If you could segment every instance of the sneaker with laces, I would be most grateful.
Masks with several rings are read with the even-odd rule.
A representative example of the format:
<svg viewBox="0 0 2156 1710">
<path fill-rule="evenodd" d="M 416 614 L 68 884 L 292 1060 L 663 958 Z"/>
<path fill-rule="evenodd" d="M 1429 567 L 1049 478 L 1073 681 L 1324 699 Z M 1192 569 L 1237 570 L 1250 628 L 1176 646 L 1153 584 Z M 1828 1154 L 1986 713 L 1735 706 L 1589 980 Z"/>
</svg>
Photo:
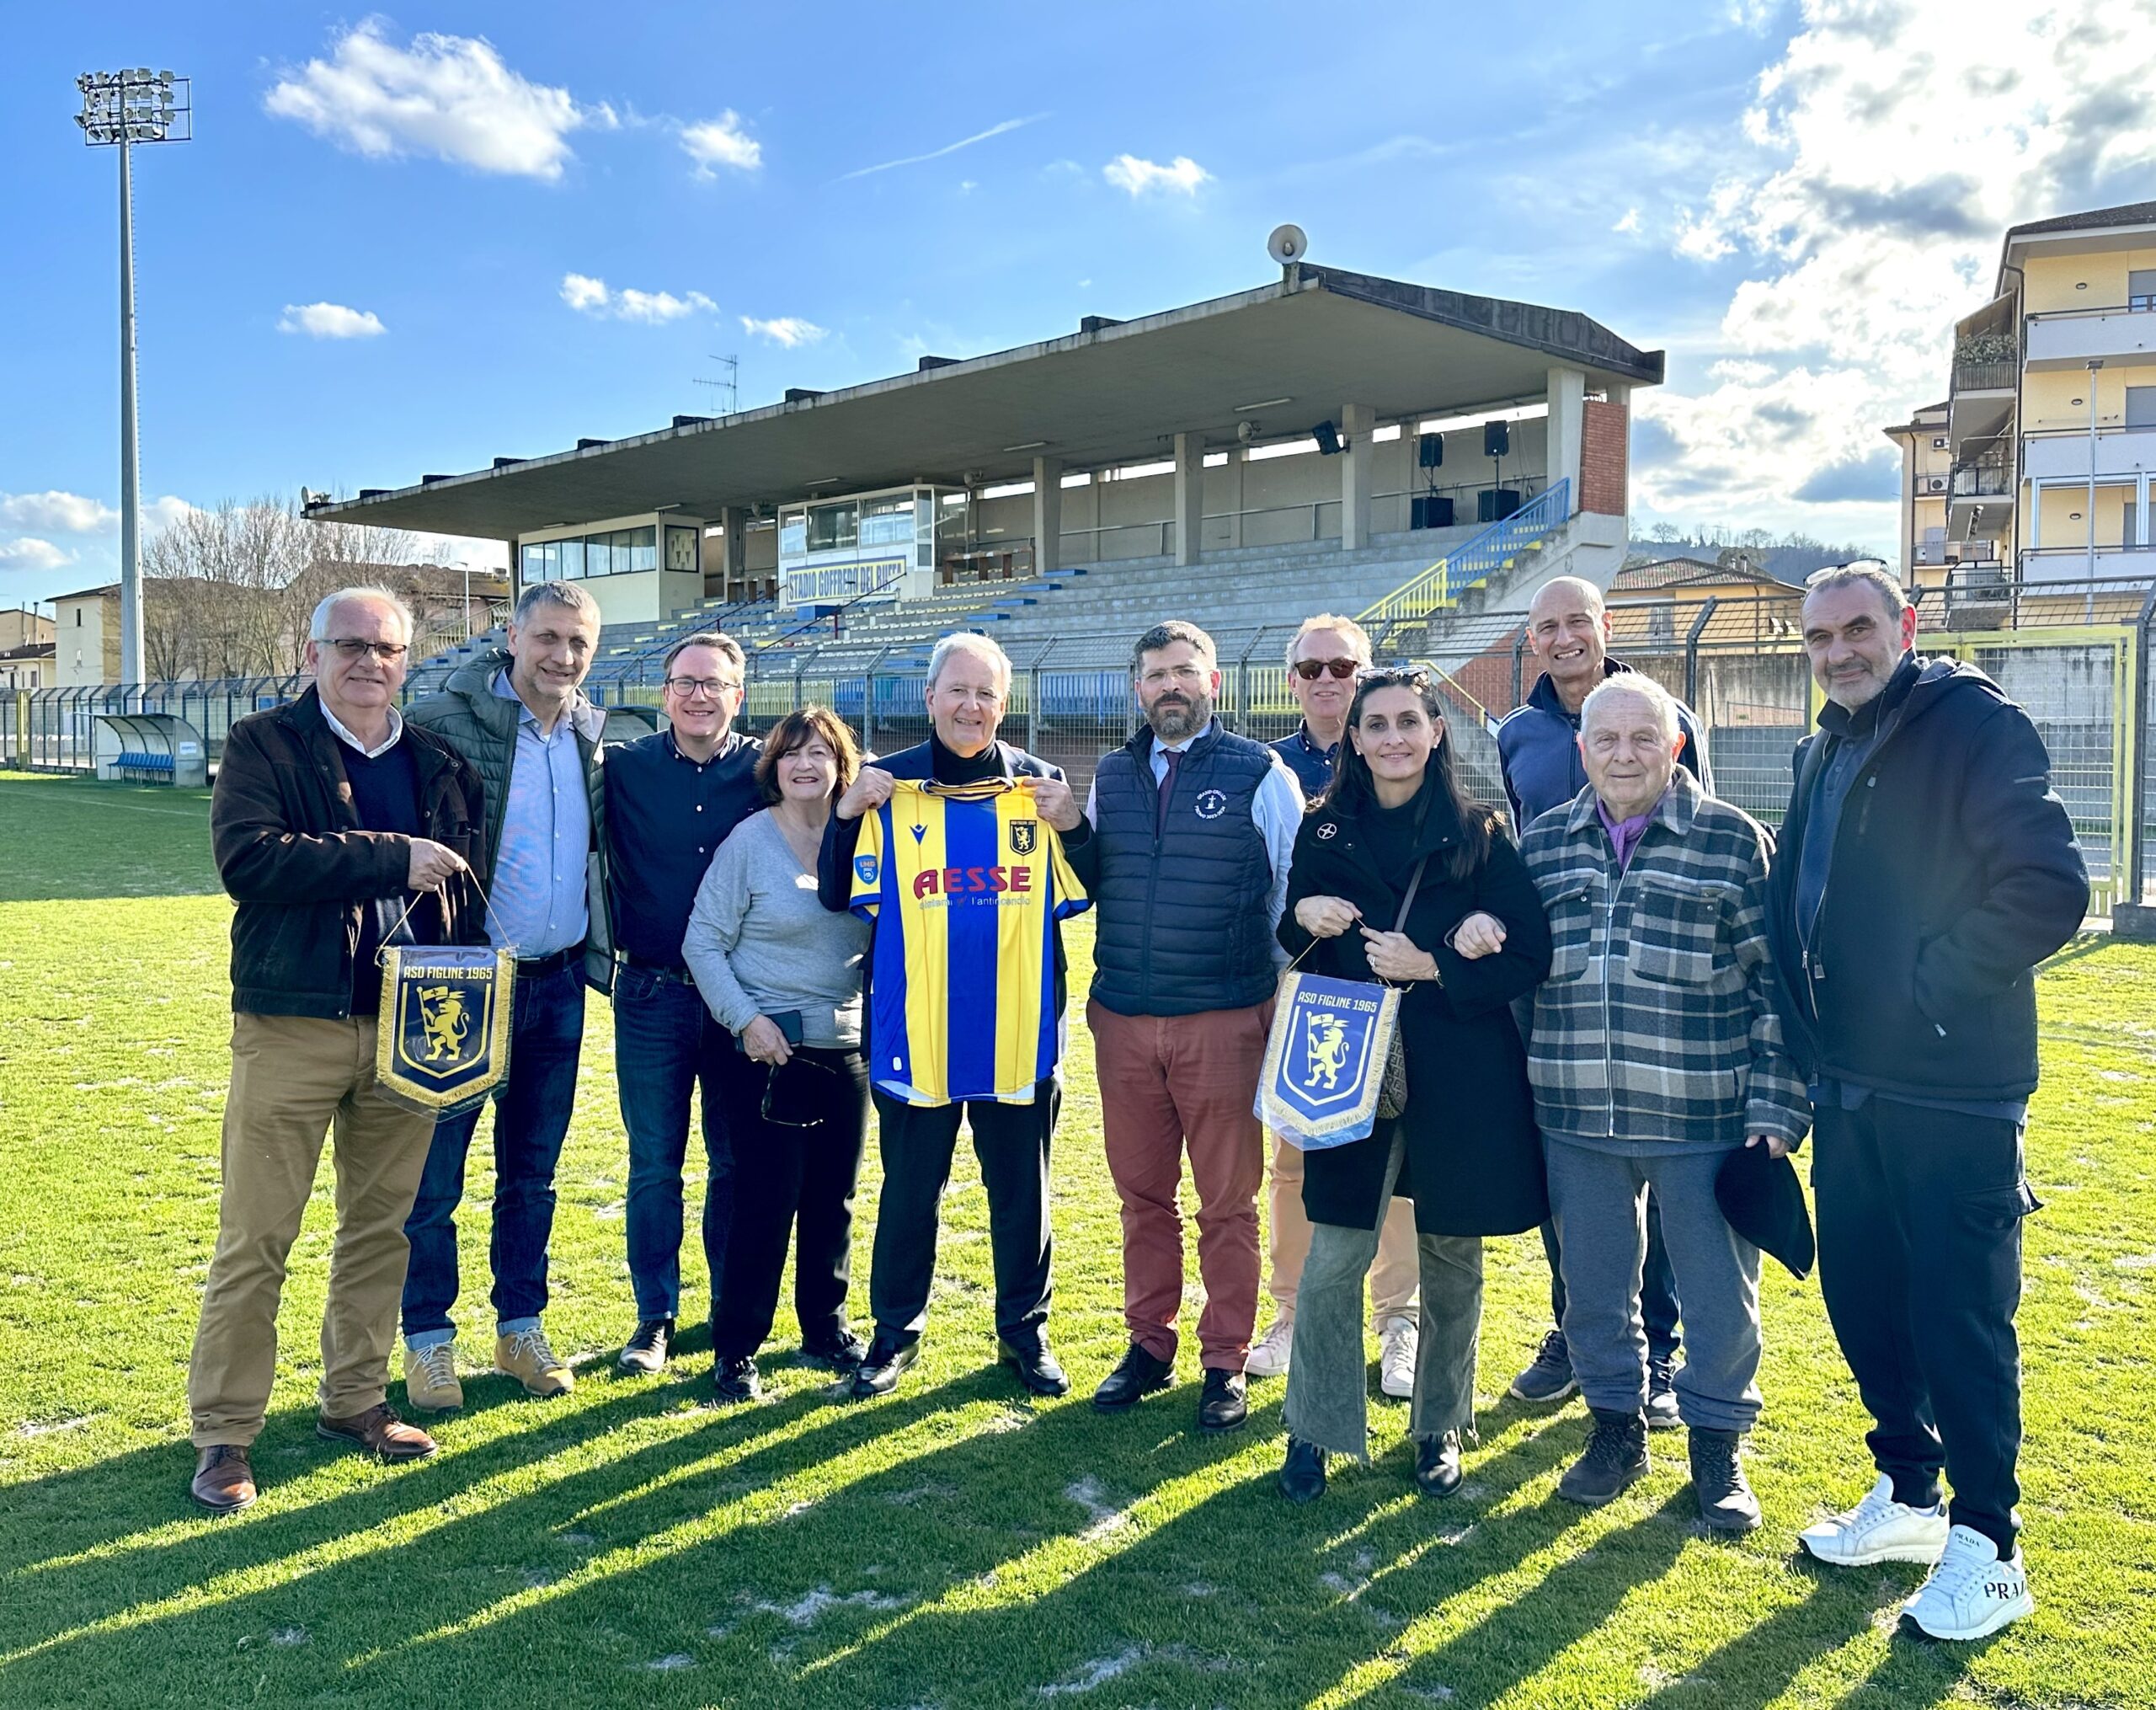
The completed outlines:
<svg viewBox="0 0 2156 1710">
<path fill-rule="evenodd" d="M 462 1408 L 464 1397 L 456 1373 L 454 1340 L 435 1344 L 416 1350 L 407 1344 L 403 1359 L 408 1402 L 416 1409 L 438 1411 Z"/>
<path fill-rule="evenodd" d="M 1389 1318 L 1380 1326 L 1380 1391 L 1386 1397 L 1406 1400 L 1412 1396 L 1419 1344 L 1418 1325 L 1414 1319 L 1403 1316 Z"/>
<path fill-rule="evenodd" d="M 537 1397 L 553 1397 L 568 1392 L 574 1387 L 574 1372 L 552 1351 L 542 1328 L 529 1328 L 498 1335 L 495 1355 L 495 1369 L 518 1380 L 527 1392 Z"/>
<path fill-rule="evenodd" d="M 1292 1312 L 1282 1312 L 1261 1337 L 1250 1349 L 1243 1368 L 1246 1377 L 1263 1379 L 1286 1376 L 1289 1371 L 1294 1319 Z"/>
<path fill-rule="evenodd" d="M 1563 1399 L 1577 1387 L 1562 1329 L 1554 1329 L 1547 1333 L 1534 1360 L 1513 1380 L 1508 1392 L 1514 1397 L 1531 1403 L 1545 1404 Z"/>
<path fill-rule="evenodd" d="M 1937 1563 L 1948 1541 L 1950 1526 L 1943 1503 L 1929 1508 L 1915 1508 L 1895 1500 L 1892 1478 L 1882 1473 L 1863 1500 L 1854 1508 L 1805 1529 L 1799 1541 L 1816 1559 L 1838 1567 L 1864 1566 L 1886 1561 L 1904 1561 L 1929 1565 Z"/>
<path fill-rule="evenodd" d="M 2010 1558 L 2001 1558 L 1993 1541 L 1969 1527 L 1953 1526 L 1935 1566 L 1924 1584 L 1903 1606 L 1903 1619 L 1926 1636 L 1937 1640 L 1970 1641 L 1987 1636 L 2035 1610 L 2022 1553 L 2017 1547 Z"/>
<path fill-rule="evenodd" d="M 1561 1477 L 1556 1493 L 1564 1499 L 1588 1506 L 1600 1506 L 1612 1500 L 1650 1469 L 1646 1424 L 1643 1413 L 1625 1413 L 1594 1409 L 1592 1413 L 1593 1425 L 1582 1455 Z"/>
</svg>

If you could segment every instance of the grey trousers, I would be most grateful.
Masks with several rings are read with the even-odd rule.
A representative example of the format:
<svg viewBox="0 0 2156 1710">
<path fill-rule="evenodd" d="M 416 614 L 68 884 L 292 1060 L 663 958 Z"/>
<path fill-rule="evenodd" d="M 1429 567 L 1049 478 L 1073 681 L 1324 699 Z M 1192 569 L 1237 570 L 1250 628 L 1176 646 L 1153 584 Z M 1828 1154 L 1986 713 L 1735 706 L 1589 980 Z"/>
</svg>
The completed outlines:
<svg viewBox="0 0 2156 1710">
<path fill-rule="evenodd" d="M 1681 1418 L 1689 1427 L 1738 1433 L 1750 1429 L 1762 1405 L 1756 1378 L 1761 1355 L 1758 1250 L 1729 1226 L 1715 1198 L 1715 1181 L 1726 1152 L 1635 1159 L 1549 1138 L 1545 1146 L 1552 1215 L 1561 1237 L 1566 1301 L 1563 1329 L 1583 1396 L 1591 1408 L 1622 1413 L 1643 1410 L 1647 1395 L 1647 1348 L 1640 1306 L 1646 1192 L 1651 1184 L 1659 1203 L 1663 1240 L 1684 1313 L 1684 1362 L 1673 1377 Z"/>
<path fill-rule="evenodd" d="M 1335 1454 L 1369 1460 L 1363 1301 L 1364 1281 L 1380 1248 L 1380 1226 L 1366 1230 L 1315 1224 L 1299 1291 L 1283 1419 L 1291 1435 Z M 1421 1285 L 1418 1356 L 1410 1409 L 1411 1431 L 1420 1440 L 1458 1430 L 1464 1440 L 1473 1435 L 1474 1391 L 1483 1287 L 1481 1238 L 1417 1234 L 1416 1244 Z M 1388 1207 L 1403 1158 L 1404 1141 L 1396 1136 L 1381 1195 Z"/>
</svg>

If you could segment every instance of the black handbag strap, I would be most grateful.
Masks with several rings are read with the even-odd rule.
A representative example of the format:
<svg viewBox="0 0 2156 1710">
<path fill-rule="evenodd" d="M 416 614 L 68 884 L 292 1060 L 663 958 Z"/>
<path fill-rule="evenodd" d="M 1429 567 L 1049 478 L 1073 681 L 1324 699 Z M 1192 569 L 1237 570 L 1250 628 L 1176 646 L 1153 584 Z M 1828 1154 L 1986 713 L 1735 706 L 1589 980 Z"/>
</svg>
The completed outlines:
<svg viewBox="0 0 2156 1710">
<path fill-rule="evenodd" d="M 1396 932 L 1404 932 L 1406 921 L 1429 858 L 1427 852 L 1417 862 L 1412 872 L 1405 894 L 1402 899 L 1393 931 Z"/>
</svg>

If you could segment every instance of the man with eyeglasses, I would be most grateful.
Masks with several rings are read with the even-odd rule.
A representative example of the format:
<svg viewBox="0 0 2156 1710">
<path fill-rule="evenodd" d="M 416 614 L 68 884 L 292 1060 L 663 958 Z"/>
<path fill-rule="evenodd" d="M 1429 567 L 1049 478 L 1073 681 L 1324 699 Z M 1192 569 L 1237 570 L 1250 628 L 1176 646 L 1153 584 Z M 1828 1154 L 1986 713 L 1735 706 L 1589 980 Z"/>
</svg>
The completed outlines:
<svg viewBox="0 0 2156 1710">
<path fill-rule="evenodd" d="M 1633 670 L 1607 653 L 1613 625 L 1601 589 L 1581 578 L 1561 575 L 1538 590 L 1527 613 L 1527 642 L 1542 670 L 1524 703 L 1506 717 L 1497 732 L 1502 779 L 1513 815 L 1515 836 L 1523 839 L 1536 818 L 1574 801 L 1588 782 L 1578 746 L 1582 707 L 1589 693 L 1606 680 Z M 1641 1303 L 1649 1351 L 1648 1423 L 1657 1429 L 1675 1429 L 1681 1422 L 1674 1378 L 1680 1313 L 1675 1281 L 1661 1232 L 1658 1200 L 1649 1190 Z M 1550 1272 L 1552 1324 L 1535 1356 L 1508 1387 L 1513 1397 L 1536 1404 L 1560 1401 L 1578 1387 L 1562 1328 L 1566 1304 L 1559 1234 L 1553 1221 L 1542 1225 L 1541 1236 Z M 1682 741 L 1677 761 L 1710 796 L 1714 784 L 1697 716 L 1680 701 L 1674 702 Z"/>
<path fill-rule="evenodd" d="M 1330 787 L 1359 671 L 1371 663 L 1369 637 L 1353 619 L 1328 613 L 1305 618 L 1287 650 L 1288 686 L 1304 713 L 1296 732 L 1270 745 L 1294 772 L 1305 796 L 1315 802 Z M 1289 1371 L 1297 1296 L 1313 1232 L 1302 1202 L 1304 1152 L 1278 1136 L 1272 1141 L 1268 1184 L 1269 1268 L 1266 1286 L 1274 1302 L 1273 1321 L 1251 1348 L 1244 1370 L 1250 1377 L 1282 1377 Z M 1378 1255 L 1369 1271 L 1373 1320 L 1380 1340 L 1380 1389 L 1396 1400 L 1411 1397 L 1418 1350 L 1419 1275 L 1412 1205 L 1403 1198 L 1394 1201 L 1382 1224 Z"/>
<path fill-rule="evenodd" d="M 488 649 L 451 675 L 443 692 L 411 708 L 409 722 L 441 735 L 478 771 L 486 788 L 483 863 L 490 874 L 489 939 L 516 956 L 510 1075 L 493 1097 L 495 1191 L 489 1253 L 496 1328 L 494 1366 L 537 1397 L 560 1395 L 574 1387 L 573 1371 L 552 1350 L 543 1331 L 557 1167 L 570 1121 L 583 1035 L 584 985 L 608 991 L 612 978 L 601 746 L 606 713 L 581 693 L 601 628 L 597 601 L 575 582 L 527 585 L 508 624 L 506 649 Z M 439 1122 L 407 1230 L 412 1248 L 403 1298 L 407 1397 L 415 1407 L 436 1410 L 462 1405 L 451 1312 L 459 1291 L 456 1213 L 463 1195 L 467 1157 L 482 1113 L 478 1109 Z"/>
<path fill-rule="evenodd" d="M 1130 676 L 1145 722 L 1128 744 L 1102 758 L 1086 810 L 1095 834 L 1071 858 L 1099 913 L 1088 1021 L 1094 1035 L 1106 1155 L 1122 1204 L 1127 1354 L 1092 1397 L 1100 1411 L 1123 1412 L 1172 1381 L 1183 1290 L 1181 1184 L 1186 1150 L 1198 1194 L 1198 1260 L 1207 1301 L 1198 1325 L 1203 1378 L 1197 1420 L 1203 1431 L 1233 1430 L 1247 1420 L 1246 1362 L 1254 1328 L 1260 1268 L 1257 1196 L 1263 1175 L 1263 1130 L 1252 1112 L 1282 954 L 1275 938 L 1305 801 L 1283 758 L 1259 742 L 1225 731 L 1213 715 L 1221 680 L 1212 639 L 1191 623 L 1169 621 L 1146 631 L 1133 649 Z"/>
<path fill-rule="evenodd" d="M 712 1018 L 683 959 L 682 943 L 698 889 L 720 842 L 763 802 L 754 773 L 761 744 L 732 729 L 743 700 L 745 658 L 738 642 L 706 631 L 675 642 L 662 660 L 664 729 L 614 748 L 607 756 L 607 804 L 616 945 L 622 960 L 613 992 L 618 1093 L 628 1145 L 626 1226 L 627 1258 L 638 1323 L 617 1360 L 622 1371 L 649 1375 L 663 1369 L 674 1340 L 680 1295 L 680 1254 L 684 1227 L 684 1173 L 692 1091 L 698 1093 L 707 1169 L 702 1236 L 714 1315 L 733 1212 L 733 1162 L 718 1077 L 733 1037 Z"/>
<path fill-rule="evenodd" d="M 276 1317 L 290 1249 L 301 1227 L 326 1133 L 334 1130 L 337 1216 L 323 1326 L 318 1435 L 396 1462 L 430 1456 L 436 1445 L 387 1405 L 385 1392 L 408 1246 L 403 1229 L 429 1151 L 433 1119 L 374 1096 L 380 948 L 392 931 L 422 944 L 469 942 L 479 935 L 478 895 L 467 874 L 482 807 L 480 778 L 446 741 L 402 721 L 394 703 L 404 676 L 412 622 L 400 598 L 381 587 L 353 587 L 328 595 L 314 611 L 306 660 L 316 681 L 296 703 L 248 715 L 231 727 L 214 793 L 211 823 L 215 859 L 236 907 L 232 927 L 232 1073 L 223 1120 L 219 1227 L 188 1376 L 195 1500 L 216 1514 L 244 1509 L 257 1498 L 250 1447 L 263 1428 L 276 1368 Z"/>
</svg>

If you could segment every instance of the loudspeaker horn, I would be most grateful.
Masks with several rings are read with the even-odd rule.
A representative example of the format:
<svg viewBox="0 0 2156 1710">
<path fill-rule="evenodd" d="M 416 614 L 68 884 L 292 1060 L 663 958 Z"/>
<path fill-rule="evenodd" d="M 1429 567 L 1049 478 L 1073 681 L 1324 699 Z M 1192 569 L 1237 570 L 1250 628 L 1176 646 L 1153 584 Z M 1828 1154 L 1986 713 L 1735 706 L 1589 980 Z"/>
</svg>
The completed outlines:
<svg viewBox="0 0 2156 1710">
<path fill-rule="evenodd" d="M 1268 237 L 1267 253 L 1273 261 L 1284 266 L 1301 260 L 1308 249 L 1308 239 L 1302 228 L 1292 222 L 1278 226 Z"/>
</svg>

